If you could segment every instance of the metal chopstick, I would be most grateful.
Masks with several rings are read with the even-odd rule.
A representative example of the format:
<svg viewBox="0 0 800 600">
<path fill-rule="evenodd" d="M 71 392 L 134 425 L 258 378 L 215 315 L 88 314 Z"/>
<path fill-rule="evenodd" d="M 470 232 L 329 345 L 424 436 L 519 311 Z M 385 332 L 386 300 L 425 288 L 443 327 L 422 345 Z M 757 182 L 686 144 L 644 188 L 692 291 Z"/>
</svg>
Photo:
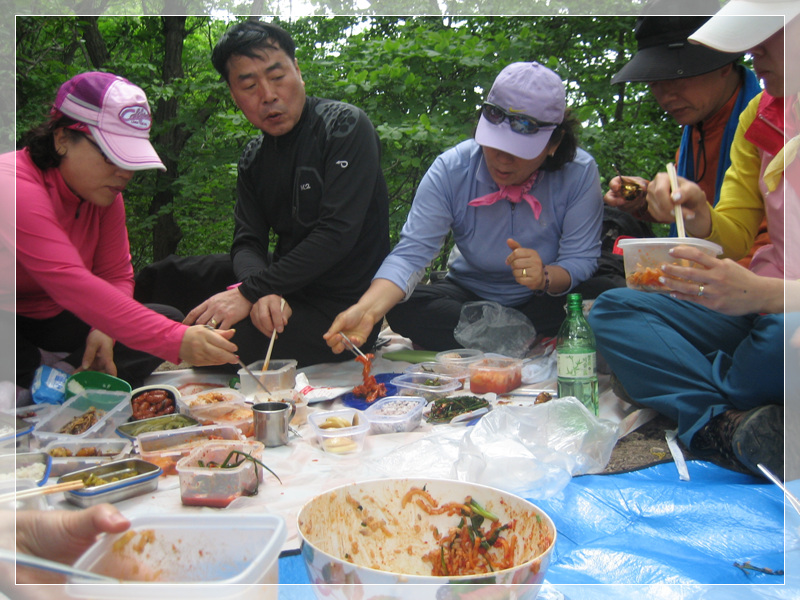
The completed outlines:
<svg viewBox="0 0 800 600">
<path fill-rule="evenodd" d="M 343 338 L 345 346 L 352 352 L 356 355 L 368 360 L 368 358 L 349 338 L 342 332 L 340 332 L 340 336 Z"/>
</svg>

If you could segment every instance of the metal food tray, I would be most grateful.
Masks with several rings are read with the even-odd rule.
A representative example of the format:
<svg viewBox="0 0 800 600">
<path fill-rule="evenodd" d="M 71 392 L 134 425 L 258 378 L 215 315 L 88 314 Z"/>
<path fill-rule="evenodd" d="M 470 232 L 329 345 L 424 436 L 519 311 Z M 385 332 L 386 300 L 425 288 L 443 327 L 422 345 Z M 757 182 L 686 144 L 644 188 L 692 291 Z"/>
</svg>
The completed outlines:
<svg viewBox="0 0 800 600">
<path fill-rule="evenodd" d="M 119 436 L 134 440 L 143 433 L 149 433 L 153 431 L 162 431 L 175 430 L 190 427 L 196 427 L 200 425 L 199 421 L 191 416 L 178 413 L 168 415 L 164 415 L 135 421 L 131 421 L 120 425 L 116 428 L 116 432 Z M 138 428 L 146 427 L 155 424 L 160 424 L 163 420 L 164 427 L 141 432 L 137 432 Z M 186 423 L 177 427 L 172 427 L 168 425 L 175 421 Z"/>
<path fill-rule="evenodd" d="M 81 480 L 90 474 L 103 478 L 107 478 L 128 473 L 134 471 L 138 474 L 118 481 L 79 490 L 65 492 L 66 499 L 79 507 L 87 507 L 106 502 L 115 502 L 156 490 L 158 486 L 158 478 L 162 473 L 162 469 L 156 465 L 139 459 L 124 459 L 74 472 L 59 478 L 58 483 Z"/>
</svg>

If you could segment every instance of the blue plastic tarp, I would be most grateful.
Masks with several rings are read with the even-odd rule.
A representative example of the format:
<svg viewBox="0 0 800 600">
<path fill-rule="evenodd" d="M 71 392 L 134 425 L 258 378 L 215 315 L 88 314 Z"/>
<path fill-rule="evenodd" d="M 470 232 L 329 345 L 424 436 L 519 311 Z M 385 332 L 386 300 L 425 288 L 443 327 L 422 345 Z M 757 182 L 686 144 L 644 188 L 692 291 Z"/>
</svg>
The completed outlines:
<svg viewBox="0 0 800 600">
<path fill-rule="evenodd" d="M 674 463 L 666 463 L 624 474 L 575 477 L 560 494 L 547 500 L 533 501 L 552 517 L 559 535 L 540 600 L 599 598 L 663 600 L 701 600 L 749 598 L 800 599 L 800 517 L 784 501 L 782 491 L 774 484 L 746 475 L 735 473 L 705 462 L 691 461 L 688 465 L 691 481 L 680 481 Z M 302 558 L 296 555 L 282 558 L 279 563 L 281 584 L 309 584 Z M 283 585 L 280 594 L 282 600 L 313 597 L 311 585 Z M 783 576 L 742 568 L 736 564 L 786 572 Z M 800 493 L 800 480 L 788 484 Z"/>
</svg>

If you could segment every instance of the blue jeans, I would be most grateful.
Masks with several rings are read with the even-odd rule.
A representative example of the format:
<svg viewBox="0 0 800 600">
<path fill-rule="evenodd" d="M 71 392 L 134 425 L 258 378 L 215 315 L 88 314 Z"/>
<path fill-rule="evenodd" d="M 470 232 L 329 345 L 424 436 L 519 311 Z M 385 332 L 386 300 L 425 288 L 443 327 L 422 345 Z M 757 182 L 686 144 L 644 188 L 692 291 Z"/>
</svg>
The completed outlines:
<svg viewBox="0 0 800 600">
<path fill-rule="evenodd" d="M 594 303 L 588 319 L 597 339 L 597 348 L 632 398 L 677 422 L 679 438 L 688 448 L 694 434 L 713 417 L 731 408 L 748 410 L 764 404 L 783 404 L 784 314 L 728 316 L 694 303 L 676 300 L 666 295 L 621 288 L 603 292 Z"/>
</svg>

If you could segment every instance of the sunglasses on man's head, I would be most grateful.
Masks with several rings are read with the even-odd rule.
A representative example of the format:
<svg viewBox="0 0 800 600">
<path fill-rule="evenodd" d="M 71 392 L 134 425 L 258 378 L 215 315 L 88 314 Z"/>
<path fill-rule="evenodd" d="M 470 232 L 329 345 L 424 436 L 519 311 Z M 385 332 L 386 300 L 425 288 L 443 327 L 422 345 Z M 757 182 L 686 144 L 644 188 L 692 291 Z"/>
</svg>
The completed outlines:
<svg viewBox="0 0 800 600">
<path fill-rule="evenodd" d="M 497 125 L 503 122 L 504 119 L 508 119 L 512 131 L 522 134 L 536 134 L 540 129 L 547 128 L 553 128 L 557 126 L 557 123 L 551 123 L 540 121 L 533 117 L 527 115 L 510 113 L 495 105 L 485 101 L 482 107 L 482 115 L 491 123 Z"/>
</svg>

